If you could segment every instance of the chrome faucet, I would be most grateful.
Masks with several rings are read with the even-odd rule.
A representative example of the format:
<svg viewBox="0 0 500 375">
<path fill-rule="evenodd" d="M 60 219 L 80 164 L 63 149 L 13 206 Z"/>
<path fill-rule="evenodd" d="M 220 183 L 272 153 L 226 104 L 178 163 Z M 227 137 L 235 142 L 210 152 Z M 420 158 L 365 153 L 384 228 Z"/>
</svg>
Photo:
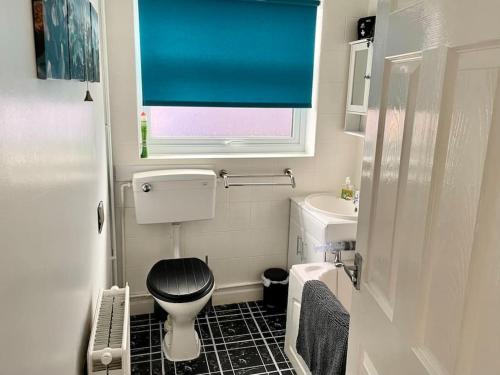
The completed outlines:
<svg viewBox="0 0 500 375">
<path fill-rule="evenodd" d="M 345 272 L 348 276 L 353 284 L 354 287 L 358 290 L 360 289 L 360 285 L 362 266 L 362 258 L 359 253 L 355 253 L 354 264 L 352 265 L 348 265 L 344 264 L 341 258 L 341 252 L 346 250 L 335 249 L 331 252 L 334 254 L 333 265 L 337 268 L 343 268 Z M 346 251 L 355 251 L 353 249 Z"/>
<path fill-rule="evenodd" d="M 328 249 L 334 256 L 332 263 L 337 267 L 342 267 L 343 265 L 341 253 L 343 251 L 355 251 L 355 247 L 356 245 L 355 241 L 339 241 L 337 242 L 328 242 L 327 247 Z"/>
<path fill-rule="evenodd" d="M 334 266 L 337 268 L 343 267 L 343 263 L 341 257 L 341 250 L 337 250 L 333 251 L 334 258 L 333 261 Z"/>
</svg>

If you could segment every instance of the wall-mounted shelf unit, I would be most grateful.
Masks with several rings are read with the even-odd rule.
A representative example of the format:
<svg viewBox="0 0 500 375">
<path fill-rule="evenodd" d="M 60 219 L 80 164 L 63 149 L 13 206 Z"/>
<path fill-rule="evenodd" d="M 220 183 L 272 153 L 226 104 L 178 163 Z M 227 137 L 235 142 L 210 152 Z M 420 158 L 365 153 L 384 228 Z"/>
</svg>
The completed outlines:
<svg viewBox="0 0 500 375">
<path fill-rule="evenodd" d="M 366 125 L 366 116 L 368 108 L 368 103 L 370 87 L 371 72 L 373 53 L 373 43 L 371 39 L 362 39 L 350 43 L 351 47 L 348 85 L 345 126 L 345 132 L 356 136 L 364 137 Z"/>
</svg>

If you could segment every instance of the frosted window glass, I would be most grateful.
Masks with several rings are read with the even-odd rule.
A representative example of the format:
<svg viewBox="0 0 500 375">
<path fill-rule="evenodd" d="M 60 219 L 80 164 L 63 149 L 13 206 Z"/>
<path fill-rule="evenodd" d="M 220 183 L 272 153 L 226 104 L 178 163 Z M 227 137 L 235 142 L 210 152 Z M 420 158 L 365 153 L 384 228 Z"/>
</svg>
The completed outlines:
<svg viewBox="0 0 500 375">
<path fill-rule="evenodd" d="M 149 107 L 151 130 L 152 138 L 165 137 L 216 137 L 220 138 L 283 137 L 292 137 L 293 109 L 289 108 L 255 108 L 201 107 Z"/>
</svg>

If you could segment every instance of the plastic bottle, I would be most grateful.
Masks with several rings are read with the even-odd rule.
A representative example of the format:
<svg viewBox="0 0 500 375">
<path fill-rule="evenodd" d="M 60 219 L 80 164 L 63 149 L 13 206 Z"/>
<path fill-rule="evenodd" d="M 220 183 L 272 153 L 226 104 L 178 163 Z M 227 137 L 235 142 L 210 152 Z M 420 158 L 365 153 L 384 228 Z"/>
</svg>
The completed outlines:
<svg viewBox="0 0 500 375">
<path fill-rule="evenodd" d="M 342 187 L 341 194 L 341 198 L 344 199 L 348 200 L 352 200 L 354 195 L 354 188 L 352 184 L 351 183 L 350 177 L 346 177 L 345 183 Z"/>
<path fill-rule="evenodd" d="M 141 153 L 140 157 L 142 158 L 146 158 L 148 157 L 147 138 L 147 129 L 148 131 L 147 122 L 147 117 L 145 112 L 142 112 L 140 116 L 141 139 Z"/>
</svg>

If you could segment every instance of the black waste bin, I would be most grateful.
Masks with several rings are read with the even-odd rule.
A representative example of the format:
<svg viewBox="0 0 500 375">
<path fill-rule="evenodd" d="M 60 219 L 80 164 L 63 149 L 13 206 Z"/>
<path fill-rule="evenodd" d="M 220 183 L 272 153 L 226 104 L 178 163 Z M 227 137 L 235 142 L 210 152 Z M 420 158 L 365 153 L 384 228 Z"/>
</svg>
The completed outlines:
<svg viewBox="0 0 500 375">
<path fill-rule="evenodd" d="M 266 309 L 273 310 L 285 310 L 287 303 L 289 275 L 286 270 L 279 268 L 269 268 L 262 274 L 263 290 L 263 304 Z"/>
</svg>

